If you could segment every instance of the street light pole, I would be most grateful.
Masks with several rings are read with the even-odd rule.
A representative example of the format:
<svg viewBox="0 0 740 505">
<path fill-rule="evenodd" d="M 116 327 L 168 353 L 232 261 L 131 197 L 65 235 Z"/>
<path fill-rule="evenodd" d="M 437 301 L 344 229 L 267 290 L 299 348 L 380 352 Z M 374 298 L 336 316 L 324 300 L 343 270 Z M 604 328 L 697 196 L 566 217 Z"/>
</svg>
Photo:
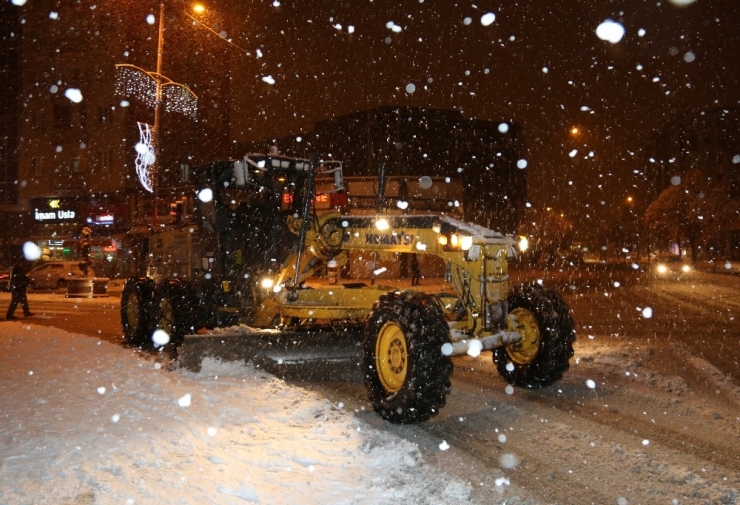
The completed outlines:
<svg viewBox="0 0 740 505">
<path fill-rule="evenodd" d="M 158 214 L 158 193 L 161 151 L 161 115 L 164 110 L 178 112 L 195 118 L 197 111 L 197 96 L 188 86 L 177 83 L 162 74 L 165 11 L 164 0 L 160 0 L 156 72 L 148 71 L 131 64 L 115 64 L 119 74 L 116 83 L 116 93 L 124 97 L 135 96 L 140 98 L 149 106 L 154 106 L 154 124 L 139 123 L 141 139 L 137 146 L 136 171 L 143 188 L 153 194 L 153 225 L 157 226 Z M 182 12 L 190 19 L 232 46 L 247 54 L 245 50 L 211 28 L 201 23 L 186 12 Z M 203 6 L 199 5 L 194 10 L 199 13 L 205 12 Z"/>
<path fill-rule="evenodd" d="M 163 53 L 164 31 L 164 4 L 163 0 L 160 5 L 158 32 L 158 43 L 156 69 L 155 78 L 156 82 L 155 103 L 153 133 L 152 138 L 155 157 L 151 169 L 151 175 L 154 205 L 153 214 L 153 226 L 157 226 L 158 208 L 158 170 L 160 154 L 160 119 L 162 99 L 162 67 Z"/>
</svg>

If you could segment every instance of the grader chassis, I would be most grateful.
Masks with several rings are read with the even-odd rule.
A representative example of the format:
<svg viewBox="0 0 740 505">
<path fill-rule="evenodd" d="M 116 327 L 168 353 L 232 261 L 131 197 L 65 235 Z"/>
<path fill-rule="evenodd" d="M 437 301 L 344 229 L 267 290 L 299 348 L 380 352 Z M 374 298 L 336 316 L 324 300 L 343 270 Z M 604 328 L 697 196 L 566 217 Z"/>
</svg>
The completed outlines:
<svg viewBox="0 0 740 505">
<path fill-rule="evenodd" d="M 184 248 L 191 256 L 176 263 L 194 265 L 189 275 L 130 278 L 123 291 L 121 308 L 124 330 L 131 344 L 145 343 L 160 329 L 178 344 L 179 366 L 196 370 L 205 356 L 226 360 L 252 360 L 260 348 L 290 354 L 304 342 L 324 342 L 327 350 L 333 342 L 357 340 L 362 350 L 361 366 L 368 395 L 375 410 L 386 420 L 397 423 L 422 422 L 435 415 L 444 404 L 451 385 L 452 356 L 491 350 L 498 371 L 509 384 L 536 389 L 556 382 L 568 368 L 576 335 L 569 309 L 559 294 L 534 282 L 508 287 L 508 259 L 515 253 L 513 239 L 489 229 L 443 215 L 378 214 L 371 216 L 343 215 L 335 211 L 315 213 L 315 172 L 333 174 L 335 187 L 326 194 L 342 191 L 341 167 L 321 168 L 315 156 L 310 160 L 251 154 L 242 161 L 221 164 L 198 182 L 214 194 L 214 201 L 200 204 L 191 227 L 152 235 L 149 242 L 179 233 L 198 246 Z M 347 264 L 350 251 L 435 255 L 446 263 L 446 277 L 455 293 L 428 294 L 420 291 L 354 283 L 306 287 L 319 266 Z M 248 260 L 250 246 L 265 245 L 266 236 L 240 226 L 239 217 L 267 215 L 272 223 L 282 219 L 289 234 L 273 234 L 268 248 L 288 245 L 277 266 L 258 259 Z M 248 207 L 257 203 L 250 197 L 236 195 L 275 191 L 293 207 L 284 210 Z M 221 326 L 229 328 L 205 332 L 196 330 Z M 239 212 L 233 208 L 238 202 L 249 204 Z"/>
</svg>

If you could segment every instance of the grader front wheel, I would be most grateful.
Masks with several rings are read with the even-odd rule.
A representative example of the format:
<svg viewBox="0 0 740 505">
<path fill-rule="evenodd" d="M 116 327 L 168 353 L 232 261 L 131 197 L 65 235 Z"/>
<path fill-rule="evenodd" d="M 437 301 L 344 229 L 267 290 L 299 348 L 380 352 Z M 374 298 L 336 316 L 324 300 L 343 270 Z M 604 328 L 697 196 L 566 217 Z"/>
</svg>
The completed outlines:
<svg viewBox="0 0 740 505">
<path fill-rule="evenodd" d="M 412 423 L 424 421 L 437 414 L 440 408 L 444 406 L 450 386 L 449 376 L 452 370 L 451 359 L 442 353 L 442 345 L 449 341 L 449 328 L 438 305 L 432 297 L 420 293 L 394 292 L 381 296 L 366 324 L 363 348 L 363 368 L 367 392 L 374 409 L 386 420 L 395 423 Z"/>
<path fill-rule="evenodd" d="M 385 390 L 392 393 L 398 392 L 402 387 L 405 381 L 408 368 L 408 353 L 405 335 L 402 328 L 394 322 L 388 322 L 382 327 L 377 336 L 375 353 L 378 377 Z"/>
<path fill-rule="evenodd" d="M 193 331 L 193 311 L 188 288 L 181 282 L 170 279 L 161 283 L 154 292 L 154 321 L 156 328 L 165 331 L 169 337 L 169 341 L 176 346 L 182 343 L 184 335 Z"/>
<path fill-rule="evenodd" d="M 536 283 L 516 286 L 508 297 L 509 315 L 509 331 L 515 331 L 521 334 L 522 338 L 519 342 L 493 350 L 493 358 L 499 372 L 508 383 L 519 387 L 536 388 L 547 386 L 562 378 L 563 373 L 569 368 L 569 360 L 573 355 L 573 344 L 575 340 L 574 324 L 568 307 L 559 294 Z"/>
</svg>

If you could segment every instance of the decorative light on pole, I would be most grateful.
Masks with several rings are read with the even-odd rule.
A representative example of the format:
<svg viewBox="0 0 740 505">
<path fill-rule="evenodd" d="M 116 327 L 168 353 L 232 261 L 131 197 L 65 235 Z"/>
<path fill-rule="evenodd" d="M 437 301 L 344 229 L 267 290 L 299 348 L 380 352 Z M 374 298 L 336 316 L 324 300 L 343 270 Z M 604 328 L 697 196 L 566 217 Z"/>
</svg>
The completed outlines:
<svg viewBox="0 0 740 505">
<path fill-rule="evenodd" d="M 163 45 L 164 41 L 164 2 L 160 2 L 156 72 L 151 72 L 129 64 L 117 64 L 116 94 L 126 97 L 134 96 L 142 100 L 146 105 L 154 107 L 154 123 L 152 127 L 144 123 L 139 123 L 141 138 L 137 148 L 136 168 L 142 186 L 154 196 L 153 223 L 156 227 L 157 221 L 159 156 L 160 152 L 160 119 L 162 107 L 195 118 L 197 111 L 197 96 L 185 85 L 174 82 L 162 74 Z"/>
</svg>

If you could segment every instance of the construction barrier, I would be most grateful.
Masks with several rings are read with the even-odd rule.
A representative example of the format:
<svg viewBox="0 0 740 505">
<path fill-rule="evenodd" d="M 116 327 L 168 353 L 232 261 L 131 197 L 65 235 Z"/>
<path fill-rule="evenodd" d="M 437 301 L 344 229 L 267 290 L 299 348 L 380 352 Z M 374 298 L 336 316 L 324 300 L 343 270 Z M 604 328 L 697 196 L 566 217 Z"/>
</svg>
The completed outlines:
<svg viewBox="0 0 740 505">
<path fill-rule="evenodd" d="M 68 298 L 83 298 L 104 297 L 108 297 L 108 286 L 110 279 L 106 277 L 97 277 L 93 278 L 73 278 L 67 280 L 67 292 L 65 296 Z"/>
</svg>

